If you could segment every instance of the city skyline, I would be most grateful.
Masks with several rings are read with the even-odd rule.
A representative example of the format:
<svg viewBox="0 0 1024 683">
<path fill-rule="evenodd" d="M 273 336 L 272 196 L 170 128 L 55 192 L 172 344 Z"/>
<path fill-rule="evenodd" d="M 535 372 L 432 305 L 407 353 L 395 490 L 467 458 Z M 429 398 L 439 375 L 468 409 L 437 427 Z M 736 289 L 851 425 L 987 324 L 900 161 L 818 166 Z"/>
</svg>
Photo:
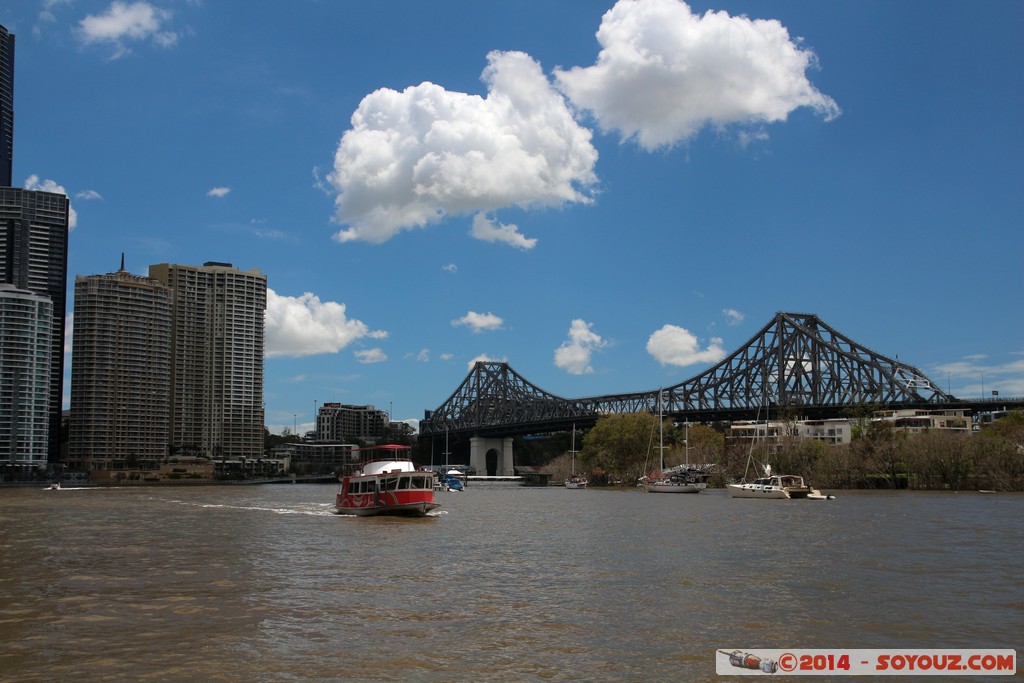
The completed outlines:
<svg viewBox="0 0 1024 683">
<path fill-rule="evenodd" d="M 265 391 L 268 428 L 309 430 L 317 403 L 371 404 L 407 421 L 443 403 L 477 359 L 504 360 L 542 389 L 568 398 L 652 389 L 692 378 L 741 346 L 780 310 L 808 311 L 880 353 L 914 364 L 954 396 L 1024 395 L 1024 317 L 1020 313 L 1024 147 L 1016 118 L 1023 95 L 1011 85 L 1024 60 L 1016 38 L 1024 13 L 1019 4 L 988 5 L 977 13 L 924 3 L 873 4 L 644 2 L 473 4 L 382 1 L 368 6 L 299 4 L 285 12 L 226 3 L 106 2 L 49 3 L 17 0 L 0 11 L 18 46 L 13 185 L 68 194 L 72 201 L 69 276 L 112 271 L 122 251 L 136 275 L 152 263 L 223 261 L 267 275 Z"/>
</svg>

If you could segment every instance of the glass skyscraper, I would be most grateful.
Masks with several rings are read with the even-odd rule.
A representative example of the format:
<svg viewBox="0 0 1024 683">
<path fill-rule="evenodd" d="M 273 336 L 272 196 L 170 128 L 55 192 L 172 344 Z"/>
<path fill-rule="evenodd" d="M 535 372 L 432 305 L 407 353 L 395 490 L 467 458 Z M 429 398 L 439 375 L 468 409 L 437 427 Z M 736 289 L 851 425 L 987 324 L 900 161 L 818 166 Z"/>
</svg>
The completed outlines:
<svg viewBox="0 0 1024 683">
<path fill-rule="evenodd" d="M 9 33 L 5 27 L 0 24 L 0 187 L 12 186 L 13 138 L 13 104 L 15 36 Z"/>
<path fill-rule="evenodd" d="M 65 327 L 69 204 L 66 195 L 0 186 L 0 282 L 50 298 L 53 306 L 50 369 L 50 394 L 49 461 L 57 463 L 60 459 L 61 423 L 63 398 L 64 342 Z"/>
</svg>

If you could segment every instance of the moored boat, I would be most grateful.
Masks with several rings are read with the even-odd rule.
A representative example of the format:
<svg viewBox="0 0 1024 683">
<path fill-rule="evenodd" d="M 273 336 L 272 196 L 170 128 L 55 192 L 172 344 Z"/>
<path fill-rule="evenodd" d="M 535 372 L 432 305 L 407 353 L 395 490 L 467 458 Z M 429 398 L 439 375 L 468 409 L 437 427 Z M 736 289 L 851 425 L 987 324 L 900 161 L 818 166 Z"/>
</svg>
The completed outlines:
<svg viewBox="0 0 1024 683">
<path fill-rule="evenodd" d="M 445 473 L 443 480 L 444 488 L 449 491 L 464 491 L 465 486 L 463 481 L 464 473 L 457 469 L 451 469 Z"/>
<path fill-rule="evenodd" d="M 664 468 L 663 399 L 663 393 L 659 390 L 658 402 L 659 448 L 659 468 L 656 474 L 642 478 L 641 483 L 647 493 L 699 493 L 706 488 L 710 474 L 703 470 L 686 464 L 667 469 Z M 687 437 L 687 461 L 688 457 L 689 446 Z"/>
<path fill-rule="evenodd" d="M 341 485 L 336 497 L 336 513 L 341 514 L 352 514 L 360 516 L 389 515 L 423 516 L 439 506 L 434 497 L 434 472 L 419 469 L 407 458 L 394 457 L 389 459 L 373 460 L 363 463 L 361 470 L 353 474 L 340 477 Z M 411 450 L 406 446 L 390 446 L 386 447 L 397 455 L 402 451 Z"/>
<path fill-rule="evenodd" d="M 706 472 L 700 469 L 688 466 L 681 466 L 660 472 L 660 476 L 648 480 L 644 482 L 645 491 L 649 493 L 699 493 L 705 489 L 710 475 Z"/>
<path fill-rule="evenodd" d="M 755 479 L 753 482 L 744 482 L 731 484 L 727 487 L 732 498 L 736 498 L 832 500 L 834 496 L 824 494 L 805 483 L 803 477 L 796 475 L 772 475 Z"/>
<path fill-rule="evenodd" d="M 576 474 L 575 467 L 575 455 L 577 452 L 575 448 L 575 424 L 573 424 L 571 445 L 570 449 L 571 461 L 571 473 L 564 483 L 566 489 L 585 489 L 590 481 L 585 476 Z"/>
</svg>

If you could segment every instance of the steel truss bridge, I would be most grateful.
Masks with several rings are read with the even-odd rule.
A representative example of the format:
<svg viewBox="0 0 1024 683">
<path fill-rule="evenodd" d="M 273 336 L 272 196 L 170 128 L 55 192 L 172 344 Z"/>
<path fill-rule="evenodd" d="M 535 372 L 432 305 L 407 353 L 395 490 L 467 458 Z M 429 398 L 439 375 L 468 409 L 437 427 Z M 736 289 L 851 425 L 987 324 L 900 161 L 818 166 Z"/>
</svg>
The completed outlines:
<svg viewBox="0 0 1024 683">
<path fill-rule="evenodd" d="M 664 414 L 678 420 L 697 422 L 762 419 L 781 410 L 806 420 L 848 416 L 851 410 L 865 406 L 881 409 L 956 407 L 971 410 L 992 409 L 994 404 L 960 401 L 942 390 L 919 369 L 878 353 L 840 333 L 813 314 L 781 312 L 744 345 L 715 366 L 676 385 L 648 391 L 570 399 L 544 391 L 501 362 L 477 362 L 457 390 L 438 408 L 428 412 L 420 425 L 420 437 L 442 434 L 488 436 L 543 433 L 593 425 L 601 415 L 617 413 L 658 412 L 660 398 Z M 1023 399 L 1003 400 L 1000 405 L 1024 405 Z"/>
</svg>

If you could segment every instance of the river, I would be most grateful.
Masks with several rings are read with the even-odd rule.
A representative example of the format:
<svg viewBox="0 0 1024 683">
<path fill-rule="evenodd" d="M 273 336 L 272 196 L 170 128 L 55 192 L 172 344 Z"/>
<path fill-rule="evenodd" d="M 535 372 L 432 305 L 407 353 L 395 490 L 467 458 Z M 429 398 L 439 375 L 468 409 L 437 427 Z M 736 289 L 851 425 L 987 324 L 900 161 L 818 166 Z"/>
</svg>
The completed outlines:
<svg viewBox="0 0 1024 683">
<path fill-rule="evenodd" d="M 831 501 L 734 500 L 721 490 L 694 495 L 653 495 L 637 491 L 472 485 L 463 493 L 439 492 L 440 512 L 423 519 L 359 518 L 332 514 L 334 485 L 284 485 L 0 490 L 0 678 L 7 681 L 715 681 L 715 651 L 740 648 L 1000 648 L 1024 649 L 1024 494 L 839 492 Z"/>
</svg>

